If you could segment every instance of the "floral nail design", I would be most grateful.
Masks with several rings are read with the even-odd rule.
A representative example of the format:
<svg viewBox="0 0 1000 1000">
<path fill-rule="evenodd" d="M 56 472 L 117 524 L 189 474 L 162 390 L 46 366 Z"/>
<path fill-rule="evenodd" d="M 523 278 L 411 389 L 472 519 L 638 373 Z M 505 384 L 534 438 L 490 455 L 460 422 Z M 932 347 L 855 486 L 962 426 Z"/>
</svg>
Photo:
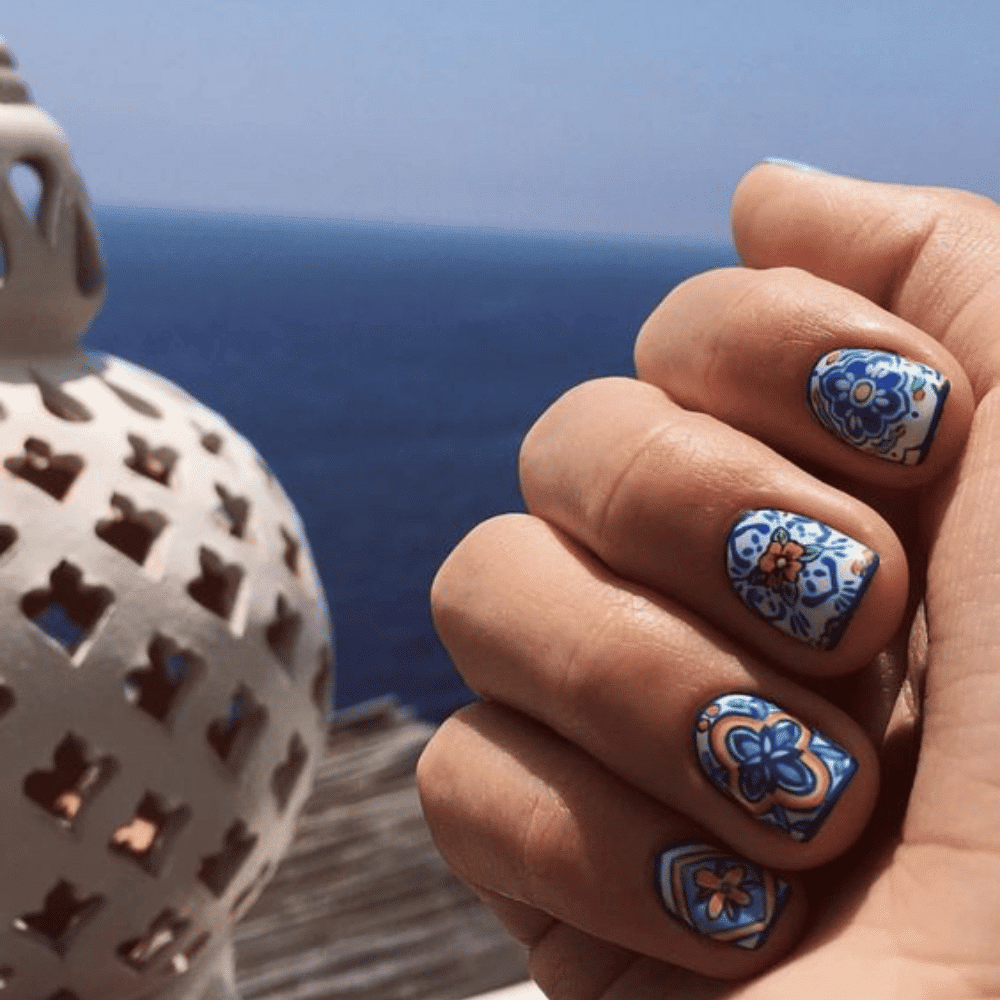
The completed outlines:
<svg viewBox="0 0 1000 1000">
<path fill-rule="evenodd" d="M 670 913 L 696 931 L 716 940 L 749 949 L 759 948 L 766 940 L 774 923 L 782 913 L 789 896 L 789 884 L 768 871 L 744 859 L 738 858 L 696 841 L 674 844 L 662 852 L 657 862 L 656 879 L 661 898 Z"/>
<path fill-rule="evenodd" d="M 878 567 L 878 555 L 859 542 L 821 522 L 805 516 L 771 509 L 745 511 L 734 525 L 727 540 L 726 567 L 730 581 L 747 607 L 782 631 L 820 649 L 832 649 L 838 644 Z"/>
<path fill-rule="evenodd" d="M 857 760 L 832 740 L 763 698 L 744 694 L 730 694 L 717 697 L 700 711 L 695 722 L 694 744 L 699 764 L 711 783 L 759 820 L 778 828 L 796 840 L 807 841 L 817 832 L 857 771 Z"/>
<path fill-rule="evenodd" d="M 807 394 L 810 407 L 822 425 L 856 449 L 899 464 L 916 465 L 924 459 L 930 447 L 951 385 L 937 370 L 888 352 L 852 348 L 831 352 L 818 361 L 810 375 Z"/>
</svg>

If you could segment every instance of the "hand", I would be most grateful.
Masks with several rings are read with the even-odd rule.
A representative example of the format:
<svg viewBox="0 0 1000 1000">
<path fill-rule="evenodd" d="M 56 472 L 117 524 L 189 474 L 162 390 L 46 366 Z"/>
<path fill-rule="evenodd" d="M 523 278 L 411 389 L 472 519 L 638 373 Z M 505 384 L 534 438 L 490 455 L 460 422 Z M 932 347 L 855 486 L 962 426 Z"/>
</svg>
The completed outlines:
<svg viewBox="0 0 1000 1000">
<path fill-rule="evenodd" d="M 990 202 L 962 193 L 883 186 L 767 165 L 747 175 L 734 202 L 734 232 L 746 269 L 710 273 L 675 290 L 646 325 L 636 350 L 640 382 L 607 379 L 572 390 L 543 417 L 524 445 L 522 479 L 530 515 L 497 519 L 473 531 L 440 571 L 433 596 L 440 632 L 468 681 L 486 699 L 443 725 L 420 763 L 421 793 L 442 852 L 532 950 L 532 972 L 541 987 L 558 1000 L 730 997 L 985 996 L 1000 992 L 999 920 L 991 889 L 1000 873 L 999 688 L 991 673 L 1000 634 L 1000 553 L 991 537 L 1000 507 L 1000 401 L 1000 211 Z M 895 635 L 906 635 L 926 572 L 927 631 L 924 718 L 917 773 L 902 829 L 884 858 L 852 853 L 833 892 L 829 870 L 808 872 L 849 848 L 865 827 L 877 793 L 881 719 L 854 719 L 828 678 L 856 670 L 863 679 L 885 679 Z M 810 415 L 805 386 L 829 372 L 850 382 L 853 373 L 836 353 L 851 348 L 890 353 L 941 373 L 951 386 L 924 462 L 913 466 L 871 455 L 872 434 L 852 433 L 848 412 L 825 414 L 835 438 Z M 910 456 L 934 421 L 917 406 L 900 433 Z M 808 611 L 807 586 L 830 585 L 829 557 L 840 575 L 822 615 Z M 966 435 L 974 400 L 977 408 L 960 465 L 943 475 Z M 745 947 L 718 940 L 727 920 Z M 758 908 L 761 933 L 739 920 Z M 945 391 L 932 377 L 921 398 Z M 907 555 L 915 571 L 909 598 Z M 717 981 L 755 976 L 738 986 Z"/>
</svg>

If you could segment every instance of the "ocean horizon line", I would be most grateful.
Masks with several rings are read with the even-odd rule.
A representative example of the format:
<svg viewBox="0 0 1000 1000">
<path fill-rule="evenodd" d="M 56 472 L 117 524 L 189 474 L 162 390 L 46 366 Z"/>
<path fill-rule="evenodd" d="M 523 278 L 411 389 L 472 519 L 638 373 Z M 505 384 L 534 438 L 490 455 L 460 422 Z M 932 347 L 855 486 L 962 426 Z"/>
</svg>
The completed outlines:
<svg viewBox="0 0 1000 1000">
<path fill-rule="evenodd" d="M 378 232 L 445 237 L 450 236 L 475 236 L 530 240 L 549 240 L 567 243 L 598 244 L 634 244 L 681 250 L 733 250 L 733 242 L 706 234 L 625 232 L 605 230 L 575 230 L 571 229 L 510 227 L 487 224 L 449 222 L 413 219 L 384 219 L 283 212 L 275 209 L 230 209 L 203 207 L 124 203 L 120 204 L 95 202 L 92 206 L 99 217 L 104 214 L 145 218 L 162 217 L 191 221 L 286 223 L 320 228 L 325 227 L 373 234 Z"/>
</svg>

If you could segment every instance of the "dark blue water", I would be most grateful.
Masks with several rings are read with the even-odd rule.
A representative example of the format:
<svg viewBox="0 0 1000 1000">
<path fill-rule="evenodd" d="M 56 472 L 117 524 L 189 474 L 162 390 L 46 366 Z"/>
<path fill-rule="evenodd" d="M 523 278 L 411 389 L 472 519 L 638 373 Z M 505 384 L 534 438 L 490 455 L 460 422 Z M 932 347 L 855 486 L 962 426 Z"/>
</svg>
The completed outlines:
<svg viewBox="0 0 1000 1000">
<path fill-rule="evenodd" d="M 632 342 L 643 319 L 675 283 L 700 270 L 736 262 L 728 246 L 687 247 L 639 240 L 570 238 L 428 227 L 409 227 L 104 209 L 97 211 L 110 277 L 110 295 L 86 343 L 160 372 L 220 412 L 258 447 L 300 510 L 327 592 L 337 636 L 337 705 L 344 706 L 390 691 L 431 719 L 439 719 L 470 698 L 434 635 L 426 600 L 431 577 L 449 550 L 474 524 L 496 513 L 521 508 L 515 476 L 518 442 L 534 420 L 557 395 L 581 380 L 607 374 L 631 374 Z"/>
</svg>

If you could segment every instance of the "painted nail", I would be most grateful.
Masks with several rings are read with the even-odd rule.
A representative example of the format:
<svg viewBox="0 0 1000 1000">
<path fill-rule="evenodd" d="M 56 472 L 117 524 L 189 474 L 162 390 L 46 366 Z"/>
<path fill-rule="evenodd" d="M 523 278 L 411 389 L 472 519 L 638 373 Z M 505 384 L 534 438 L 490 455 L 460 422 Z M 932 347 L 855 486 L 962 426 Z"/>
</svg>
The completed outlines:
<svg viewBox="0 0 1000 1000">
<path fill-rule="evenodd" d="M 819 829 L 859 768 L 855 758 L 830 738 L 761 697 L 736 693 L 717 697 L 699 712 L 694 727 L 694 745 L 699 765 L 711 782 L 724 794 L 739 804 L 758 820 L 779 829 L 797 841 L 808 841 Z"/>
<path fill-rule="evenodd" d="M 744 511 L 731 529 L 726 546 L 726 570 L 731 583 L 749 609 L 785 633 L 819 649 L 830 650 L 838 644 L 877 569 L 880 558 L 860 542 L 811 517 L 772 509 Z"/>
<path fill-rule="evenodd" d="M 807 397 L 811 410 L 823 426 L 844 441 L 861 451 L 899 464 L 916 465 L 924 459 L 932 443 L 950 387 L 948 380 L 937 370 L 891 353 L 858 348 L 834 350 L 823 356 L 815 365 L 809 377 Z"/>
<path fill-rule="evenodd" d="M 657 861 L 656 876 L 659 893 L 668 911 L 675 917 L 697 932 L 718 941 L 749 949 L 756 949 L 763 945 L 784 908 L 790 894 L 789 883 L 749 861 L 696 841 L 673 844 L 662 852 Z"/>
<path fill-rule="evenodd" d="M 781 166 L 799 171 L 820 174 L 827 174 L 827 172 L 817 167 L 797 161 L 784 158 L 774 157 L 767 157 L 760 161 L 762 163 Z"/>
</svg>

